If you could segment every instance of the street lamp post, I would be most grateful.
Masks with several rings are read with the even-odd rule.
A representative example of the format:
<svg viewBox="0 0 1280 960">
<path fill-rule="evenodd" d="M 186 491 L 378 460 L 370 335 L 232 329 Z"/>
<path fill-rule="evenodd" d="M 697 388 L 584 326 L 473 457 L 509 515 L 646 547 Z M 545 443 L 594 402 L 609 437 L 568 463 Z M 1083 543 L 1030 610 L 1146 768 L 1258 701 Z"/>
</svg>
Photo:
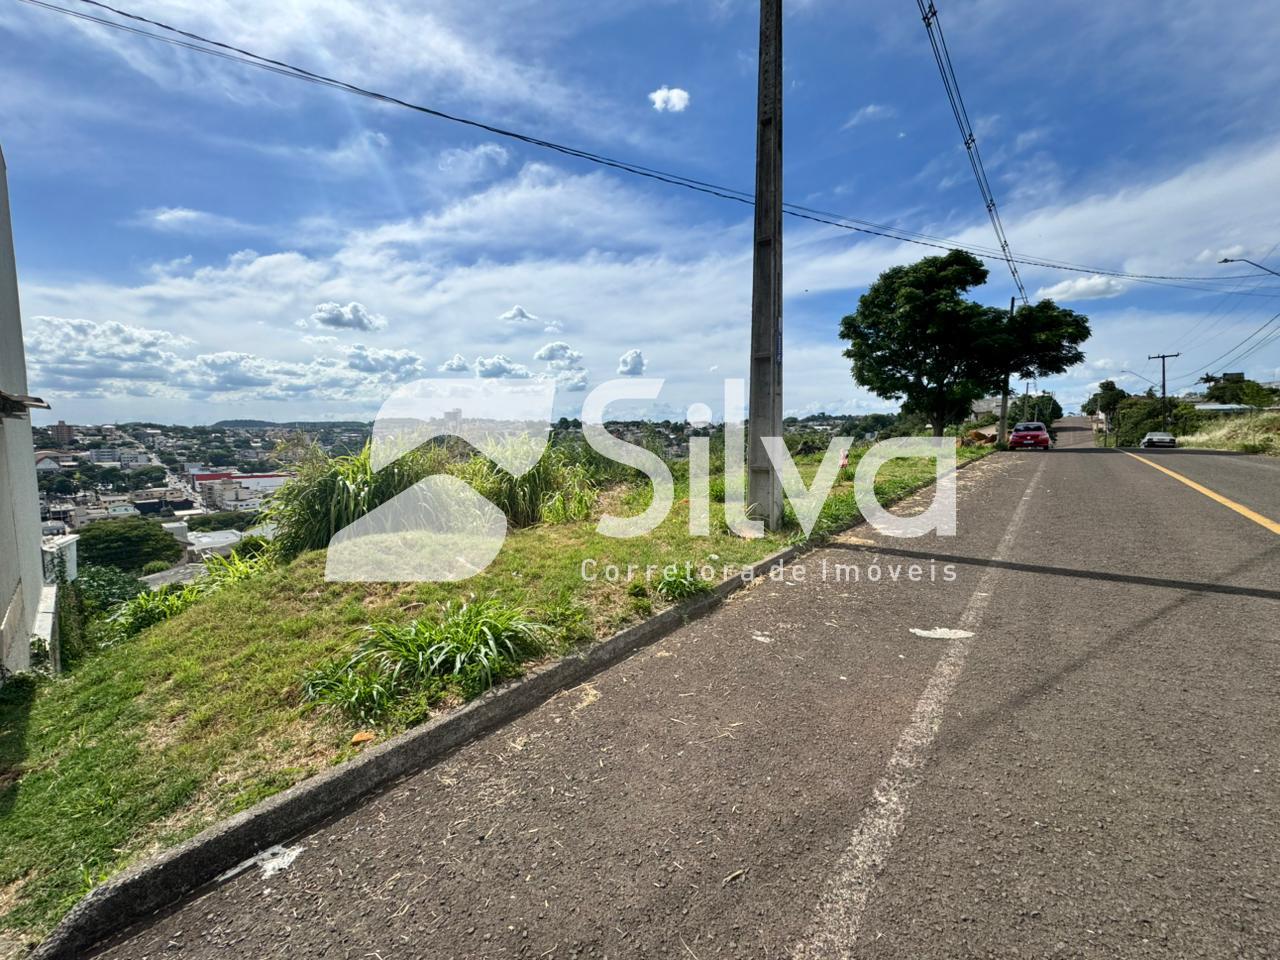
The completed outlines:
<svg viewBox="0 0 1280 960">
<path fill-rule="evenodd" d="M 1241 262 L 1246 263 L 1266 272 L 1280 277 L 1280 272 L 1267 267 L 1245 258 L 1224 258 L 1218 262 L 1222 264 Z"/>
</svg>

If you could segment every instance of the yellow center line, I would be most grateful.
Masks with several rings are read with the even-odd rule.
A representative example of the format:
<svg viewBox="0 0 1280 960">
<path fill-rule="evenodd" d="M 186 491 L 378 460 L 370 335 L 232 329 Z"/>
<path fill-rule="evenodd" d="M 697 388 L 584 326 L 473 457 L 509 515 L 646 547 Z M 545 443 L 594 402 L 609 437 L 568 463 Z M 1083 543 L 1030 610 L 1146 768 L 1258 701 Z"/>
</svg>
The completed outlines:
<svg viewBox="0 0 1280 960">
<path fill-rule="evenodd" d="M 1280 534 L 1280 523 L 1254 511 L 1174 471 L 1141 456 L 1125 451 L 1121 452 L 1162 472 L 1188 486 L 1200 493 L 1258 524 L 1275 534 Z"/>
</svg>

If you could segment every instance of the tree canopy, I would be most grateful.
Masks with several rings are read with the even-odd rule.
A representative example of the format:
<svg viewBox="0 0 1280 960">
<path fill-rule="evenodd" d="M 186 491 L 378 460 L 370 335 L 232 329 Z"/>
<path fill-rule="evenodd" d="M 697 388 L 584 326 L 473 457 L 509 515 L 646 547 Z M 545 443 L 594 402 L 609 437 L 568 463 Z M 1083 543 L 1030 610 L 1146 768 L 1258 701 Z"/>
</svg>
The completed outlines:
<svg viewBox="0 0 1280 960">
<path fill-rule="evenodd" d="M 1084 358 L 1079 346 L 1089 335 L 1088 319 L 1047 299 L 1012 312 L 970 301 L 964 294 L 985 282 L 989 273 L 980 259 L 964 251 L 956 250 L 884 271 L 860 299 L 856 312 L 841 319 L 840 336 L 851 343 L 844 355 L 853 361 L 854 380 L 884 398 L 902 401 L 902 413 L 925 415 L 937 437 L 947 425 L 965 420 L 975 400 L 991 392 L 1007 389 L 1008 376 L 1039 377 L 1061 373 Z"/>
<path fill-rule="evenodd" d="M 903 412 L 927 415 L 937 437 L 946 425 L 963 419 L 974 401 L 986 392 L 987 372 L 972 346 L 986 337 L 991 319 L 987 310 L 962 295 L 987 280 L 987 270 L 980 260 L 964 251 L 952 251 L 942 256 L 927 257 L 917 263 L 887 269 L 861 297 L 856 312 L 841 319 L 840 336 L 851 344 L 844 353 L 851 361 L 855 380 L 883 398 L 901 400 Z"/>
<path fill-rule="evenodd" d="M 1100 382 L 1098 391 L 1093 394 L 1085 403 L 1082 408 L 1083 412 L 1089 415 L 1093 415 L 1100 412 L 1106 415 L 1109 419 L 1113 419 L 1117 409 L 1121 402 L 1130 396 L 1128 392 L 1121 388 L 1111 379 Z"/>
<path fill-rule="evenodd" d="M 78 531 L 80 538 L 78 549 L 81 562 L 88 565 L 106 565 L 129 571 L 138 571 L 147 563 L 154 560 L 177 561 L 183 555 L 184 547 L 156 521 L 138 517 L 98 520 L 88 524 Z"/>
<path fill-rule="evenodd" d="M 1264 407 L 1276 401 L 1275 393 L 1253 380 L 1243 379 L 1232 380 L 1217 379 L 1206 389 L 1205 396 L 1207 401 L 1216 403 L 1241 404 L 1258 407 Z"/>
</svg>

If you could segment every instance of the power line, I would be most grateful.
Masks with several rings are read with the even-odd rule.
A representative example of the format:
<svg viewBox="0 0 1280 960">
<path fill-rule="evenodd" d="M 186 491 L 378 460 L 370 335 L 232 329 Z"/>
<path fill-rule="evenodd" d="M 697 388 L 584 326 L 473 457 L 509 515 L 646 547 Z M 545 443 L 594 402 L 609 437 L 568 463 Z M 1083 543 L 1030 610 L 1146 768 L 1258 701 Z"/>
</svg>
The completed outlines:
<svg viewBox="0 0 1280 960">
<path fill-rule="evenodd" d="M 1193 333 L 1204 324 L 1208 323 L 1200 337 L 1187 345 L 1188 350 L 1208 342 L 1213 338 L 1212 334 L 1242 301 L 1230 299 L 1232 292 L 1242 291 L 1243 281 L 1233 284 L 1233 289 L 1224 292 L 1213 308 L 1208 314 L 1204 314 L 1186 330 L 1173 346 L 1187 342 Z M 1280 240 L 1260 259 L 1264 262 L 1280 247 Z M 1261 284 L 1265 278 L 1260 274 L 1252 286 L 1252 290 L 1262 289 Z"/>
<path fill-rule="evenodd" d="M 44 0 L 20 0 L 36 7 L 149 39 L 399 107 L 613 169 L 748 206 L 754 206 L 754 195 L 745 191 L 611 157 L 439 110 L 366 88 L 278 60 L 94 0 L 83 0 L 79 2 L 175 35 L 166 36 L 103 17 L 62 7 Z M 1250 279 L 1255 275 L 1191 276 L 1136 274 L 1034 256 L 1014 256 L 1005 241 L 1000 252 L 989 248 L 784 202 L 783 209 L 788 216 L 895 241 L 944 250 L 962 249 L 981 257 L 1006 260 L 1016 276 L 1016 264 L 1171 286 L 1191 290 L 1200 289 L 1185 284 Z"/>
<path fill-rule="evenodd" d="M 961 133 L 966 152 L 1002 253 L 1024 305 L 1029 301 L 1015 262 L 1012 256 L 994 195 L 990 185 L 954 70 L 936 8 L 932 0 L 917 0 L 918 5 L 953 114 Z"/>
<path fill-rule="evenodd" d="M 1245 348 L 1248 343 L 1265 331 L 1280 319 L 1280 313 L 1276 313 L 1251 334 L 1224 353 L 1203 365 L 1205 370 L 1211 370 L 1225 359 L 1231 364 L 1239 363 L 1273 341 L 1275 332 L 1268 334 L 1252 346 Z M 1179 384 L 1193 382 L 1198 377 L 1193 377 L 1185 380 L 1180 380 Z"/>
</svg>

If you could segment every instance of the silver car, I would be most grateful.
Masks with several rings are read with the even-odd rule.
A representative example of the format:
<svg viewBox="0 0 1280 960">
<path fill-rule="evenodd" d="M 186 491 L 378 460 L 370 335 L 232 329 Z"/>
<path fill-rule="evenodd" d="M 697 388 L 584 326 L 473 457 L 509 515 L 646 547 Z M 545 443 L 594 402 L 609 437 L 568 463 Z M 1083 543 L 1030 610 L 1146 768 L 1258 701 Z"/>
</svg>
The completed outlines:
<svg viewBox="0 0 1280 960">
<path fill-rule="evenodd" d="M 1176 439 L 1171 433 L 1165 432 L 1147 432 L 1140 442 L 1140 448 L 1146 448 L 1163 447 L 1176 448 Z"/>
</svg>

